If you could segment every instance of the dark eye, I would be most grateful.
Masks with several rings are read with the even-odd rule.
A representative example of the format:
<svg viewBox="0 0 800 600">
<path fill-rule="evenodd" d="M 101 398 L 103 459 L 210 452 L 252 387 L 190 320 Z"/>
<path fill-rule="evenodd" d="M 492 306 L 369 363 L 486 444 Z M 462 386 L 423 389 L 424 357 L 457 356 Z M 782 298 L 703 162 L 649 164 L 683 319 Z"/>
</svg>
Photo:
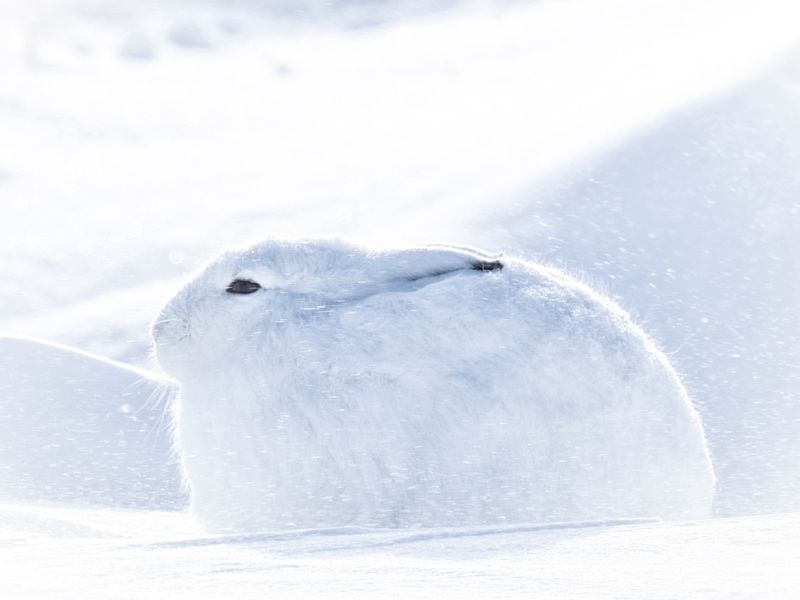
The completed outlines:
<svg viewBox="0 0 800 600">
<path fill-rule="evenodd" d="M 227 293 L 242 294 L 251 294 L 262 288 L 259 283 L 250 280 L 237 279 L 232 282 L 226 289 Z"/>
</svg>

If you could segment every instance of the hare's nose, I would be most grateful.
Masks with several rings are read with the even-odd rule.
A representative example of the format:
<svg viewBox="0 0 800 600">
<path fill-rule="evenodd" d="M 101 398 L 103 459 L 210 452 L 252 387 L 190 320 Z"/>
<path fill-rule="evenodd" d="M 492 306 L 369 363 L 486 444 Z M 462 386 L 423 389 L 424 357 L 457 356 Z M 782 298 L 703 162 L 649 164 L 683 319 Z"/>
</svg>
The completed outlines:
<svg viewBox="0 0 800 600">
<path fill-rule="evenodd" d="M 175 340 L 185 338 L 189 333 L 189 326 L 187 322 L 182 319 L 176 318 L 160 318 L 153 323 L 152 328 L 152 334 L 155 339 L 171 339 Z"/>
</svg>

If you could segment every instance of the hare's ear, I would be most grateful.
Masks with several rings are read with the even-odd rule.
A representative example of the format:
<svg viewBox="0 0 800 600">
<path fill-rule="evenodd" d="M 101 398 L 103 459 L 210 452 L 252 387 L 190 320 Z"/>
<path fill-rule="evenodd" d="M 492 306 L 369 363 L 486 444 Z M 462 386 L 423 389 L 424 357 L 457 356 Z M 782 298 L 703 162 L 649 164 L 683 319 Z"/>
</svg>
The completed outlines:
<svg viewBox="0 0 800 600">
<path fill-rule="evenodd" d="M 473 263 L 471 269 L 484 272 L 487 271 L 501 270 L 504 266 L 500 260 L 490 260 L 492 261 L 481 260 Z"/>
<path fill-rule="evenodd" d="M 497 255 L 493 255 L 469 248 L 432 245 L 415 248 L 385 251 L 373 254 L 370 267 L 376 271 L 373 275 L 377 280 L 392 281 L 403 280 L 412 281 L 462 270 L 492 271 L 502 269 L 503 265 Z"/>
</svg>

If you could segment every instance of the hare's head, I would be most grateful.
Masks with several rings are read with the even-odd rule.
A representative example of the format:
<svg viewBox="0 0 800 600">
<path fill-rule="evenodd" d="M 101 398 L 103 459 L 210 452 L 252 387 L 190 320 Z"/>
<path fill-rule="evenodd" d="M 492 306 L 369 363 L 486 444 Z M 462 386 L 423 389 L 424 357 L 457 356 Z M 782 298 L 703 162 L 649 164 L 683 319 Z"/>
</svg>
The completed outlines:
<svg viewBox="0 0 800 600">
<path fill-rule="evenodd" d="M 371 250 L 337 238 L 276 239 L 272 238 L 246 248 L 226 252 L 210 263 L 180 290 L 163 308 L 153 324 L 152 330 L 158 361 L 167 373 L 180 379 L 188 374 L 212 368 L 221 368 L 234 357 L 266 344 L 284 325 L 308 318 L 309 308 L 325 306 L 332 310 L 344 303 L 387 291 L 412 291 L 439 277 L 458 271 L 488 271 L 502 268 L 502 264 L 494 257 L 472 249 L 433 245 L 400 250 Z"/>
</svg>

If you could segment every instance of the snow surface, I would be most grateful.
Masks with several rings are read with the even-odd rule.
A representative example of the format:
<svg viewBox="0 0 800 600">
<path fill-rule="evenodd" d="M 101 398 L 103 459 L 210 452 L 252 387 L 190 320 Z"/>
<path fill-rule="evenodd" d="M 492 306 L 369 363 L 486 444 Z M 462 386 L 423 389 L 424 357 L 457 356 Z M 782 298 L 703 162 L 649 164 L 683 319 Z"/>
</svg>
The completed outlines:
<svg viewBox="0 0 800 600">
<path fill-rule="evenodd" d="M 798 272 L 800 117 L 800 5 L 791 0 L 602 0 L 548 0 L 532 3 L 403 2 L 363 12 L 364 3 L 259 1 L 134 3 L 105 0 L 0 0 L 0 331 L 54 340 L 140 366 L 148 366 L 148 323 L 189 272 L 222 249 L 267 234 L 341 233 L 371 243 L 445 241 L 502 250 L 557 263 L 620 301 L 659 343 L 677 367 L 704 417 L 718 479 L 717 515 L 800 512 L 800 279 Z M 120 426 L 136 453 L 95 452 L 96 466 L 70 462 L 87 486 L 52 472 L 49 478 L 3 488 L 3 501 L 25 504 L 3 510 L 0 574 L 2 596 L 102 596 L 129 586 L 131 597 L 228 594 L 259 595 L 271 584 L 285 595 L 324 590 L 330 595 L 383 593 L 603 597 L 797 597 L 797 516 L 793 515 L 712 521 L 687 526 L 655 525 L 524 532 L 525 545 L 509 534 L 371 548 L 356 537 L 357 550 L 302 555 L 301 535 L 264 550 L 229 537 L 207 546 L 151 547 L 158 540 L 194 539 L 182 514 L 36 507 L 31 503 L 99 501 L 108 506 L 180 505 L 183 500 L 169 466 L 140 454 L 143 424 L 128 419 L 119 406 L 146 402 L 151 390 L 129 397 L 133 375 L 92 362 L 90 397 L 50 364 L 78 365 L 72 352 L 31 351 L 33 370 L 15 361 L 4 340 L 0 404 L 17 410 L 3 426 L 32 435 L 24 446 L 0 445 L 10 469 L 48 459 L 35 432 L 43 427 L 77 456 L 115 437 L 97 428 L 78 439 L 26 399 L 49 396 L 57 408 L 76 403 L 100 414 L 65 423 Z M 145 540 L 136 550 L 103 538 L 107 533 Z M 143 467 L 143 477 L 123 472 L 127 463 Z M 128 481 L 140 486 L 129 495 L 115 492 Z M 162 441 L 151 456 L 168 458 Z"/>
<path fill-rule="evenodd" d="M 630 522 L 482 528 L 444 528 L 414 531 L 351 529 L 313 530 L 224 537 L 198 535 L 184 519 L 165 514 L 0 506 L 0 579 L 5 598 L 221 598 L 306 597 L 355 598 L 395 597 L 406 598 L 637 598 L 660 599 L 689 598 L 768 598 L 778 600 L 796 598 L 800 583 L 797 566 L 797 540 L 800 535 L 800 515 L 714 520 L 673 525 Z"/>
<path fill-rule="evenodd" d="M 153 379 L 145 373 L 117 363 L 58 346 L 29 339 L 0 336 L 0 460 L 0 501 L 53 501 L 135 508 L 181 508 L 187 500 L 182 495 L 178 463 L 172 451 L 167 403 L 174 391 L 171 384 Z"/>
</svg>

